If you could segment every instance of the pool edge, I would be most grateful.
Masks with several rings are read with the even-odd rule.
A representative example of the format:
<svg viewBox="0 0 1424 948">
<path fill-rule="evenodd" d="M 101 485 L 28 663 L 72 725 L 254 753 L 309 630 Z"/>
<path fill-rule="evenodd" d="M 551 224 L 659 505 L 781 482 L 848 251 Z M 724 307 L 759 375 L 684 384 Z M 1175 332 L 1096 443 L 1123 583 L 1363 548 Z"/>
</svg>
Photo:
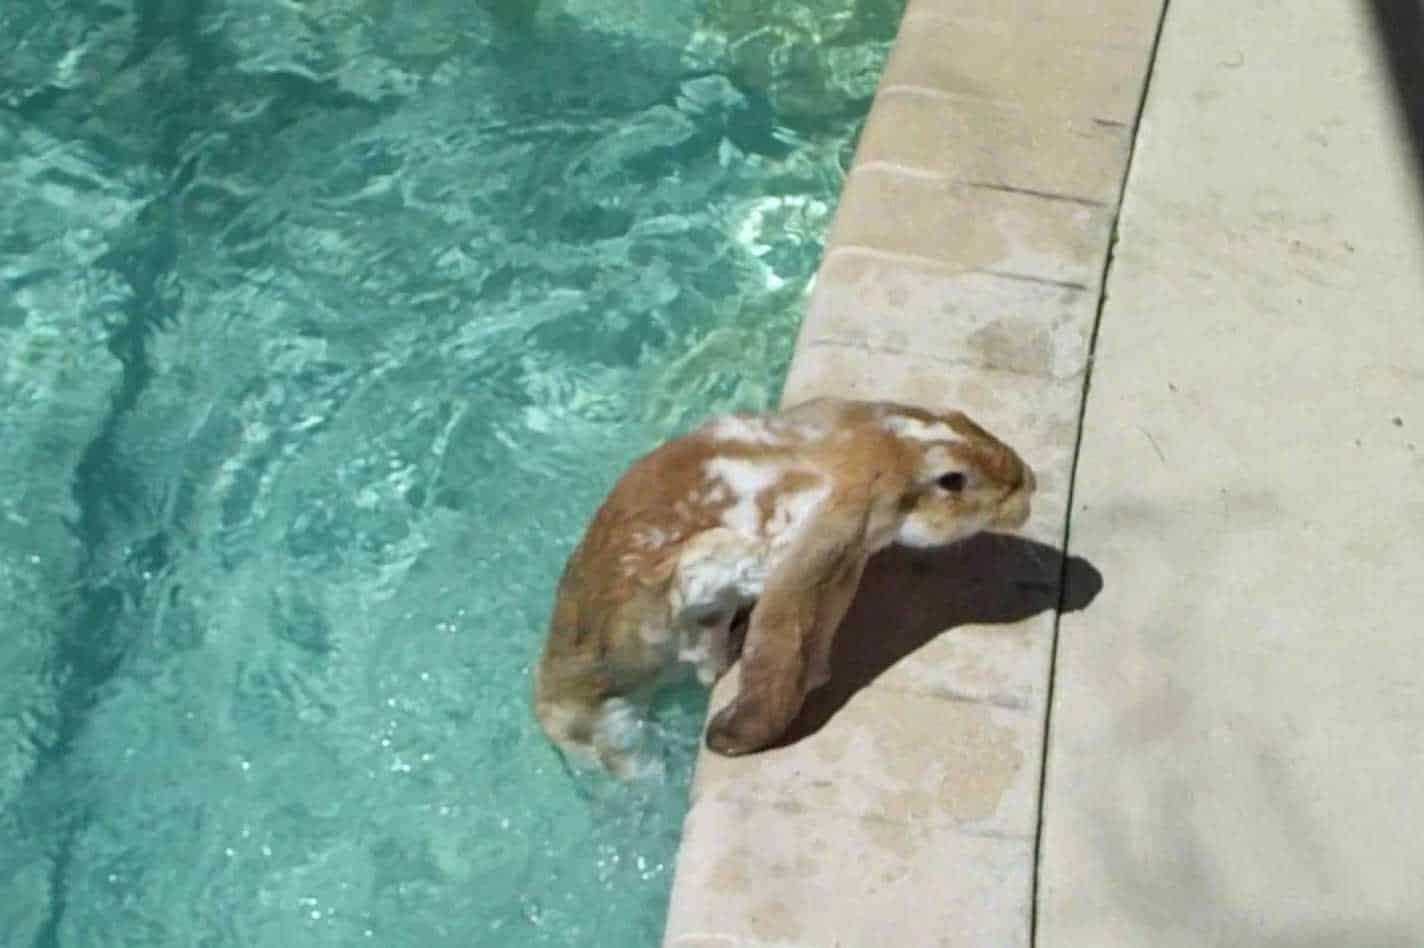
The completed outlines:
<svg viewBox="0 0 1424 948">
<path fill-rule="evenodd" d="M 819 395 L 888 398 L 935 407 L 961 407 L 1020 450 L 1039 475 L 1040 491 L 1025 537 L 1056 549 L 1062 545 L 1093 331 L 1131 148 L 1163 0 L 1108 0 L 1091 16 L 1072 16 L 1064 0 L 990 4 L 981 0 L 911 0 L 848 174 L 787 377 L 784 405 Z M 1028 945 L 1031 939 L 1040 788 L 1056 611 L 1047 608 L 1011 624 L 962 623 L 888 668 L 851 699 L 818 733 L 784 749 L 734 760 L 700 752 L 663 939 L 667 946 L 858 945 L 882 936 L 906 944 Z M 733 674 L 715 691 L 711 707 L 720 707 L 734 684 Z"/>
</svg>

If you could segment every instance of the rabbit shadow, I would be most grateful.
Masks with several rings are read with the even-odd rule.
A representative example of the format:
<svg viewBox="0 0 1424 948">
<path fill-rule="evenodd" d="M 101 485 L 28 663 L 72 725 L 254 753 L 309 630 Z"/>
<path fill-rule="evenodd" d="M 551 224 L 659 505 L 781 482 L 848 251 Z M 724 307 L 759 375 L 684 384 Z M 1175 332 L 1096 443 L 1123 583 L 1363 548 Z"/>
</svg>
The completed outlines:
<svg viewBox="0 0 1424 948">
<path fill-rule="evenodd" d="M 935 551 L 891 547 L 875 555 L 867 565 L 851 607 L 836 634 L 832 649 L 830 682 L 808 694 L 802 710 L 777 746 L 791 745 L 819 731 L 855 695 L 891 667 L 944 632 L 962 625 L 1014 623 L 1052 610 L 1079 611 L 1091 603 L 1104 586 L 1100 572 L 1084 559 L 1070 556 L 1065 564 L 1062 552 L 1047 545 L 1019 537 L 983 534 L 949 547 Z"/>
</svg>

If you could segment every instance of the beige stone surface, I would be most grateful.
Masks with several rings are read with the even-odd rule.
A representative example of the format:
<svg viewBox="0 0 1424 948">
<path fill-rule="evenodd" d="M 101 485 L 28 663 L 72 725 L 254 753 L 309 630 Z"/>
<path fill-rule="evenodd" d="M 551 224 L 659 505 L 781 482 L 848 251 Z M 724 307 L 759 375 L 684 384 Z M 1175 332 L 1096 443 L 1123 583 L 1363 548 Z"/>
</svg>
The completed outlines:
<svg viewBox="0 0 1424 948">
<path fill-rule="evenodd" d="M 672 902 L 681 908 L 670 917 L 665 944 L 672 948 L 758 948 L 776 946 L 815 946 L 819 948 L 860 948 L 882 944 L 922 948 L 1026 944 L 1031 880 L 1031 841 L 970 835 L 942 825 L 913 825 L 850 817 L 834 812 L 707 797 L 695 803 L 689 814 Z"/>
<path fill-rule="evenodd" d="M 693 803 L 706 799 L 756 801 L 775 807 L 797 807 L 918 827 L 949 825 L 977 834 L 1032 841 L 1036 822 L 1040 750 L 1038 711 L 875 687 L 855 692 L 815 736 L 757 757 L 728 758 L 709 754 L 700 759 L 693 789 Z"/>
<path fill-rule="evenodd" d="M 843 194 L 830 241 L 832 246 L 863 248 L 937 265 L 952 272 L 983 271 L 1089 287 L 1098 280 L 1112 216 L 1105 208 L 897 171 L 870 164 L 852 172 L 851 180 Z"/>
<path fill-rule="evenodd" d="M 1122 163 L 1130 146 L 1129 128 L 1046 111 L 1030 112 L 989 101 L 949 97 L 913 87 L 888 88 L 879 98 L 859 140 L 858 159 L 863 166 L 883 163 L 963 182 L 1042 192 L 1102 205 L 1115 204 L 1120 189 Z M 1043 161 L 1045 153 L 1054 155 L 1054 161 Z"/>
<path fill-rule="evenodd" d="M 1063 618 L 1059 637 L 1044 817 L 1038 942 L 1041 946 L 1424 945 L 1424 852 L 1415 818 L 1424 798 L 1424 372 L 1424 206 L 1363 4 L 1300 0 L 1289 4 L 1171 4 L 1134 162 L 1096 355 L 1073 510 L 1071 548 L 1101 569 L 1105 586 L 1090 610 Z"/>
<path fill-rule="evenodd" d="M 911 28 L 902 30 L 882 78 L 883 89 L 907 87 L 931 90 L 948 96 L 996 102 L 1030 112 L 1051 112 L 1130 125 L 1137 110 L 1141 85 L 1151 51 L 1150 33 L 1146 42 L 1116 43 L 1075 43 L 1078 36 L 1059 23 L 1030 13 L 1010 20 L 955 16 L 916 16 L 905 21 Z M 1132 5 L 1136 10 L 1150 11 L 1156 4 L 1144 2 Z M 1107 20 L 1094 16 L 1084 27 Z"/>
<path fill-rule="evenodd" d="M 843 248 L 830 253 L 821 266 L 801 337 L 804 346 L 823 344 L 857 346 L 881 352 L 904 352 L 955 363 L 970 376 L 976 370 L 1073 381 L 1073 389 L 1081 388 L 1097 301 L 1096 291 L 981 272 L 951 273 L 932 265 Z"/>
<path fill-rule="evenodd" d="M 1066 42 L 1085 47 L 1116 45 L 1137 48 L 1149 47 L 1153 40 L 1161 7 L 1160 2 L 1137 0 L 909 0 L 905 17 L 907 21 L 922 18 L 956 18 L 964 21 L 988 23 L 1025 32 L 1050 31 Z"/>
<path fill-rule="evenodd" d="M 970 702 L 1027 713 L 1037 719 L 1042 708 L 1057 589 L 1048 568 L 1059 564 L 1052 558 L 1033 571 L 1033 579 L 1039 583 L 1037 594 L 1030 596 L 1026 607 L 1015 601 L 1002 622 L 963 622 L 941 615 L 937 634 L 883 673 L 876 681 L 886 688 Z M 984 583 L 970 582 L 953 591 L 953 601 L 962 602 L 963 615 L 982 610 L 985 599 L 999 604 L 1009 598 L 1004 592 L 1019 583 L 1021 577 L 1009 575 L 1002 582 Z M 948 573 L 959 587 L 961 574 Z M 1022 617 L 1021 609 L 1032 613 Z"/>
<path fill-rule="evenodd" d="M 985 3 L 978 17 L 919 3 L 904 27 L 845 190 L 782 397 L 786 404 L 821 395 L 896 400 L 931 408 L 962 408 L 1021 451 L 1036 472 L 1039 488 L 1022 538 L 984 537 L 940 553 L 886 551 L 872 560 L 834 648 L 832 682 L 812 696 L 784 746 L 740 759 L 701 754 L 670 905 L 666 944 L 677 946 L 1028 945 L 1043 732 L 1069 484 L 1093 318 L 1158 2 L 1103 4 L 1101 36 L 1057 0 L 1022 5 L 1018 20 Z M 1089 566 L 1069 561 L 1078 609 L 1095 595 L 1102 580 Z M 736 669 L 714 691 L 712 707 L 721 707 L 735 688 Z"/>
</svg>

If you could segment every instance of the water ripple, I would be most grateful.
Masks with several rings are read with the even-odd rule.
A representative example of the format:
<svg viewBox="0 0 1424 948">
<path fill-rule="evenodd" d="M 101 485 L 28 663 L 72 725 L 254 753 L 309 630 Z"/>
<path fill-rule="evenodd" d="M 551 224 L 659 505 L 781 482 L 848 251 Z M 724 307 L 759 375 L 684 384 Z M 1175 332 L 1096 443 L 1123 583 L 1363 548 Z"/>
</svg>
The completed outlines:
<svg viewBox="0 0 1424 948">
<path fill-rule="evenodd" d="M 0 655 L 0 938 L 6 945 L 637 945 L 657 942 L 703 704 L 696 694 L 668 695 L 654 721 L 671 777 L 653 786 L 574 785 L 531 722 L 526 692 L 556 576 L 592 508 L 630 457 L 711 411 L 773 402 L 852 139 L 899 15 L 897 1 L 609 3 L 605 0 L 437 2 L 234 0 L 14 0 L 0 8 L 0 550 L 0 599 L 16 604 Z"/>
</svg>

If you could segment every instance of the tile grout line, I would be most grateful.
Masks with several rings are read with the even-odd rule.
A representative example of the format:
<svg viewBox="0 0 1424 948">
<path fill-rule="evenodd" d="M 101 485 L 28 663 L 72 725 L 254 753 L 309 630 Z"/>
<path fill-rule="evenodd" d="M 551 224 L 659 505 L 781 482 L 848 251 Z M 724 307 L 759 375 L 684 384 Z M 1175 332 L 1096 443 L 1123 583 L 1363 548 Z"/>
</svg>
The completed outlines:
<svg viewBox="0 0 1424 948">
<path fill-rule="evenodd" d="M 1108 208 L 1107 202 L 1093 198 L 1008 183 L 975 179 L 944 172 L 918 167 L 911 163 L 881 158 L 857 163 L 847 174 L 847 178 L 857 174 L 876 173 L 895 175 L 913 180 L 928 181 L 970 189 L 987 190 L 1012 195 L 1065 203 L 1100 210 Z"/>
<path fill-rule="evenodd" d="M 1060 627 L 1066 599 L 1072 520 L 1079 464 L 1097 345 L 1108 294 L 1108 287 L 1120 234 L 1119 230 L 1144 114 L 1157 64 L 1171 0 L 1163 0 L 1151 48 L 1133 125 L 1133 131 L 1109 235 L 1109 240 L 1102 268 L 1098 302 L 1090 336 L 1082 386 L 1077 430 L 1069 472 L 1063 530 L 1058 602 L 1051 630 L 1045 697 L 1037 809 L 1034 828 L 1030 890 L 1028 946 L 1034 948 L 1038 945 L 1044 814 L 1048 785 L 1049 749 L 1052 732 L 1052 718 Z"/>
<path fill-rule="evenodd" d="M 922 267 L 946 276 L 985 276 L 1087 293 L 1090 288 L 1086 284 L 1075 281 L 995 269 L 959 268 L 931 257 L 897 251 L 885 251 L 866 244 L 841 243 L 831 246 L 826 252 L 823 259 L 828 260 L 837 255 L 859 256 L 871 259 Z"/>
</svg>

